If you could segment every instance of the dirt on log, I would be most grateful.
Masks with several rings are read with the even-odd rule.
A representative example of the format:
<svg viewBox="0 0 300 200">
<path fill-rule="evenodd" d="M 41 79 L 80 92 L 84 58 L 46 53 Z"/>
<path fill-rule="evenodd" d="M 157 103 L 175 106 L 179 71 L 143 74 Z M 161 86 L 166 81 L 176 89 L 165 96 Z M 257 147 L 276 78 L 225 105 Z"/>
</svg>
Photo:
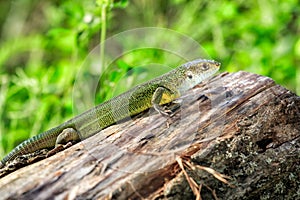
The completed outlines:
<svg viewBox="0 0 300 200">
<path fill-rule="evenodd" d="M 181 97 L 179 103 L 167 105 L 173 111 L 173 115 L 169 118 L 162 116 L 151 109 L 131 119 L 118 123 L 79 143 L 50 157 L 17 170 L 5 176 L 0 179 L 0 199 L 73 199 L 207 199 L 300 199 L 300 98 L 280 85 L 275 84 L 271 78 L 245 72 L 225 73 L 221 74 L 206 82 L 199 85 Z"/>
</svg>

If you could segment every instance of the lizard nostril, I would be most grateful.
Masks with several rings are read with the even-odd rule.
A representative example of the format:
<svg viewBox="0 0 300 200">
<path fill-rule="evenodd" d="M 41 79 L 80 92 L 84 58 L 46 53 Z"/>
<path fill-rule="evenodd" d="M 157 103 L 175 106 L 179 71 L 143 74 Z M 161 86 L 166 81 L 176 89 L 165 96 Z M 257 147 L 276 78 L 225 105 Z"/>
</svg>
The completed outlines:
<svg viewBox="0 0 300 200">
<path fill-rule="evenodd" d="M 222 64 L 216 61 L 214 61 L 214 63 L 216 66 L 220 66 Z"/>
</svg>

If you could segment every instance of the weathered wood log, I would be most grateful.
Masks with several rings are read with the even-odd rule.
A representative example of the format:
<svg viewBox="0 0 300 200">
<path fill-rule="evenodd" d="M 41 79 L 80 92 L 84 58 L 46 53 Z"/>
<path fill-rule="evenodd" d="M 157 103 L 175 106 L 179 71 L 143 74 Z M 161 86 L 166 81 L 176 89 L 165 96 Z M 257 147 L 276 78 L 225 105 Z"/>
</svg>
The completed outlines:
<svg viewBox="0 0 300 200">
<path fill-rule="evenodd" d="M 20 169 L 5 176 L 0 179 L 0 199 L 50 199 L 55 196 L 59 199 L 187 199 L 195 198 L 212 199 L 300 199 L 300 98 L 291 92 L 276 84 L 269 78 L 245 72 L 238 72 L 233 74 L 224 73 L 196 87 L 181 98 L 180 107 L 177 103 L 168 106 L 174 111 L 174 115 L 168 119 L 150 110 L 130 120 L 114 125 L 83 141 L 53 156 Z"/>
</svg>

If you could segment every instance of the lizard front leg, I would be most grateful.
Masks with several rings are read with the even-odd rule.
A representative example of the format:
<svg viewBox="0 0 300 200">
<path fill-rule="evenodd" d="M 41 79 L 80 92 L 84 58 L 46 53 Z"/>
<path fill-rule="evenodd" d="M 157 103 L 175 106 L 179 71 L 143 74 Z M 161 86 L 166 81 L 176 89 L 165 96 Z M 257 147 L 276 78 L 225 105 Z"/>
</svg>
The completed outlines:
<svg viewBox="0 0 300 200">
<path fill-rule="evenodd" d="M 176 97 L 176 93 L 173 92 L 166 88 L 162 87 L 158 87 L 153 94 L 151 101 L 152 104 L 155 110 L 161 114 L 166 117 L 170 117 L 170 115 L 172 112 L 172 111 L 167 109 L 167 110 L 162 107 L 161 104 L 169 103 L 169 102 L 173 101 Z M 178 94 L 177 96 L 179 96 Z"/>
</svg>

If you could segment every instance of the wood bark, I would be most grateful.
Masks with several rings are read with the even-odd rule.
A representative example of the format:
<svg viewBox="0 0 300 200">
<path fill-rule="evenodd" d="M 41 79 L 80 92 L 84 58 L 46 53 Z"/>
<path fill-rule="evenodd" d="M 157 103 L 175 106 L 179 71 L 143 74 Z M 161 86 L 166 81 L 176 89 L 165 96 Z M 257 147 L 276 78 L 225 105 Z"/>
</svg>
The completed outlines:
<svg viewBox="0 0 300 200">
<path fill-rule="evenodd" d="M 270 78 L 245 72 L 225 73 L 221 74 L 208 81 L 197 86 L 179 99 L 180 103 L 167 105 L 175 113 L 169 118 L 165 118 L 151 109 L 131 119 L 118 123 L 75 145 L 50 157 L 19 169 L 5 176 L 0 179 L 0 199 L 80 199 L 202 199 L 300 199 L 300 136 L 300 98 L 294 94 L 276 83 Z"/>
</svg>

